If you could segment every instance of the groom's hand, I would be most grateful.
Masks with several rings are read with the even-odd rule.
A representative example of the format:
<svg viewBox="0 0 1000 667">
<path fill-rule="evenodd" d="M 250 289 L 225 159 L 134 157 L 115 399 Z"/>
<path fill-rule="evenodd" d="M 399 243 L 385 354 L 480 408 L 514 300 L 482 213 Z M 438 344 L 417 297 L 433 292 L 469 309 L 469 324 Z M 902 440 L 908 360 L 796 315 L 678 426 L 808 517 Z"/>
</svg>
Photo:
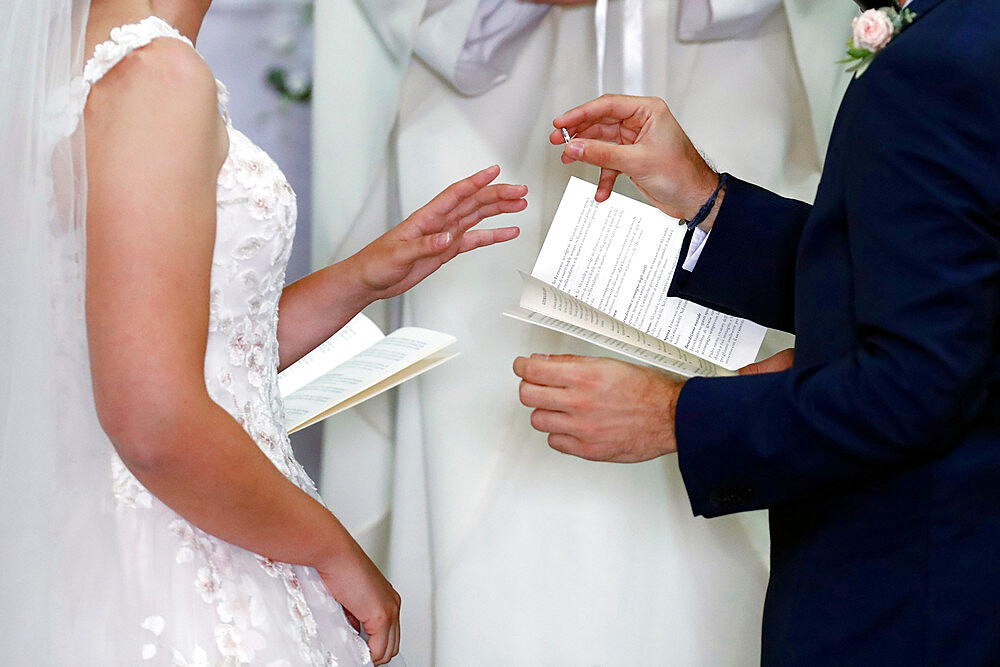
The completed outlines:
<svg viewBox="0 0 1000 667">
<path fill-rule="evenodd" d="M 644 461 L 675 452 L 674 419 L 677 399 L 682 383 L 652 369 L 610 359 L 569 355 L 533 355 L 529 358 L 519 357 L 514 361 L 514 372 L 521 378 L 520 401 L 532 409 L 531 424 L 537 430 L 548 433 L 548 443 L 555 450 L 590 460 L 628 463 Z"/>
<path fill-rule="evenodd" d="M 625 174 L 656 207 L 672 217 L 692 219 L 717 187 L 718 176 L 708 165 L 673 116 L 664 100 L 654 97 L 639 97 L 620 95 L 604 95 L 564 113 L 553 121 L 555 129 L 548 138 L 552 144 L 563 145 L 563 163 L 581 161 L 601 167 L 601 174 L 595 199 L 600 202 L 608 199 L 618 174 Z M 713 216 L 700 225 L 707 232 L 714 220 Z M 564 145 L 563 129 L 574 137 Z"/>
</svg>

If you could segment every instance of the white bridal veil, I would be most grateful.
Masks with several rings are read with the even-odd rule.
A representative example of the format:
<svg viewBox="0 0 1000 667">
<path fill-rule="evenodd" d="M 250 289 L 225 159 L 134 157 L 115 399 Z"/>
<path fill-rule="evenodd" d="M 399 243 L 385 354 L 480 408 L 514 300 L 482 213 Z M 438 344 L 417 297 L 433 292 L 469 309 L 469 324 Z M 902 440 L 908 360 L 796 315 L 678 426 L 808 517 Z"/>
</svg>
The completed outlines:
<svg viewBox="0 0 1000 667">
<path fill-rule="evenodd" d="M 7 0 L 0 5 L 0 663 L 23 665 L 117 665 L 129 662 L 114 649 L 125 644 L 136 618 L 125 613 L 112 500 L 109 458 L 111 446 L 97 422 L 90 383 L 84 314 L 86 171 L 79 114 L 82 98 L 72 79 L 82 70 L 87 0 Z"/>
</svg>

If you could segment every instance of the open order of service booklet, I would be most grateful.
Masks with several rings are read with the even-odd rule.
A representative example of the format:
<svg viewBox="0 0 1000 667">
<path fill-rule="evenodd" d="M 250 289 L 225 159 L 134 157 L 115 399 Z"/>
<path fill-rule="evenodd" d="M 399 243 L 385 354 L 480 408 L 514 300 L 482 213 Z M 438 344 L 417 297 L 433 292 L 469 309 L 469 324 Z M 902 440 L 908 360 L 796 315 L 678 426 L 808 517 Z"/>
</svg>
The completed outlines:
<svg viewBox="0 0 1000 667">
<path fill-rule="evenodd" d="M 523 287 L 519 307 L 504 311 L 505 315 L 582 339 L 626 356 L 685 377 L 734 375 L 737 369 L 755 360 L 767 328 L 667 294 L 683 241 L 685 228 L 656 208 L 615 192 L 602 204 L 594 200 L 596 185 L 573 177 L 569 181 L 530 276 L 522 273 Z"/>
<path fill-rule="evenodd" d="M 415 327 L 404 327 L 386 335 L 365 315 L 359 314 L 335 334 L 283 371 L 278 376 L 279 390 L 284 402 L 286 431 L 292 433 L 356 405 L 444 362 L 458 354 L 444 349 L 456 341 L 452 335 Z"/>
</svg>

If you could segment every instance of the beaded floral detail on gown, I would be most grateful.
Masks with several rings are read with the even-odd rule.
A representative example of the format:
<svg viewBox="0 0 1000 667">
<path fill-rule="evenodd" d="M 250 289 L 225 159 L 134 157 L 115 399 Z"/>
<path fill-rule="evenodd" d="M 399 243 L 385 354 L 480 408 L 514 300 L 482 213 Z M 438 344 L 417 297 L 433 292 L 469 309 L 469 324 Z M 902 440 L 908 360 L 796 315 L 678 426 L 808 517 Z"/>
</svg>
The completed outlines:
<svg viewBox="0 0 1000 667">
<path fill-rule="evenodd" d="M 298 665 L 348 666 L 371 664 L 367 644 L 348 623 L 340 605 L 333 598 L 314 569 L 269 560 L 201 531 L 158 501 L 113 454 L 114 497 L 127 570 L 123 573 L 142 613 L 135 619 L 147 641 L 135 648 L 137 664 L 195 666 L 252 664 L 279 667 Z M 285 418 L 277 384 L 278 350 L 277 334 L 278 308 L 295 229 L 296 207 L 294 193 L 278 167 L 264 151 L 233 127 L 226 110 L 227 92 L 218 82 L 219 108 L 229 136 L 229 153 L 219 173 L 217 191 L 217 225 L 211 272 L 210 317 L 204 372 L 209 396 L 238 421 L 273 464 L 291 481 L 316 498 L 316 488 L 294 456 L 283 423 Z M 91 87 L 128 54 L 160 37 L 192 43 L 159 17 L 150 16 L 139 23 L 113 29 L 108 41 L 98 46 L 73 88 L 71 106 L 81 112 Z"/>
</svg>

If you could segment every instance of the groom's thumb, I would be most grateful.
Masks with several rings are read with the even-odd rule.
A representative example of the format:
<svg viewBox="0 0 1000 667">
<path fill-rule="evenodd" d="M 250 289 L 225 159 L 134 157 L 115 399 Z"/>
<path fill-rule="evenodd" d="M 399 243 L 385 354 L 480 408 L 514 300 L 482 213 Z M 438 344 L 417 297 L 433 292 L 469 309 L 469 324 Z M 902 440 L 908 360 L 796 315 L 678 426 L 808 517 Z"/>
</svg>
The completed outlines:
<svg viewBox="0 0 1000 667">
<path fill-rule="evenodd" d="M 629 152 L 633 147 L 620 145 L 603 141 L 574 138 L 564 146 L 564 155 L 569 158 L 621 172 L 628 172 L 626 165 L 628 161 Z"/>
</svg>

